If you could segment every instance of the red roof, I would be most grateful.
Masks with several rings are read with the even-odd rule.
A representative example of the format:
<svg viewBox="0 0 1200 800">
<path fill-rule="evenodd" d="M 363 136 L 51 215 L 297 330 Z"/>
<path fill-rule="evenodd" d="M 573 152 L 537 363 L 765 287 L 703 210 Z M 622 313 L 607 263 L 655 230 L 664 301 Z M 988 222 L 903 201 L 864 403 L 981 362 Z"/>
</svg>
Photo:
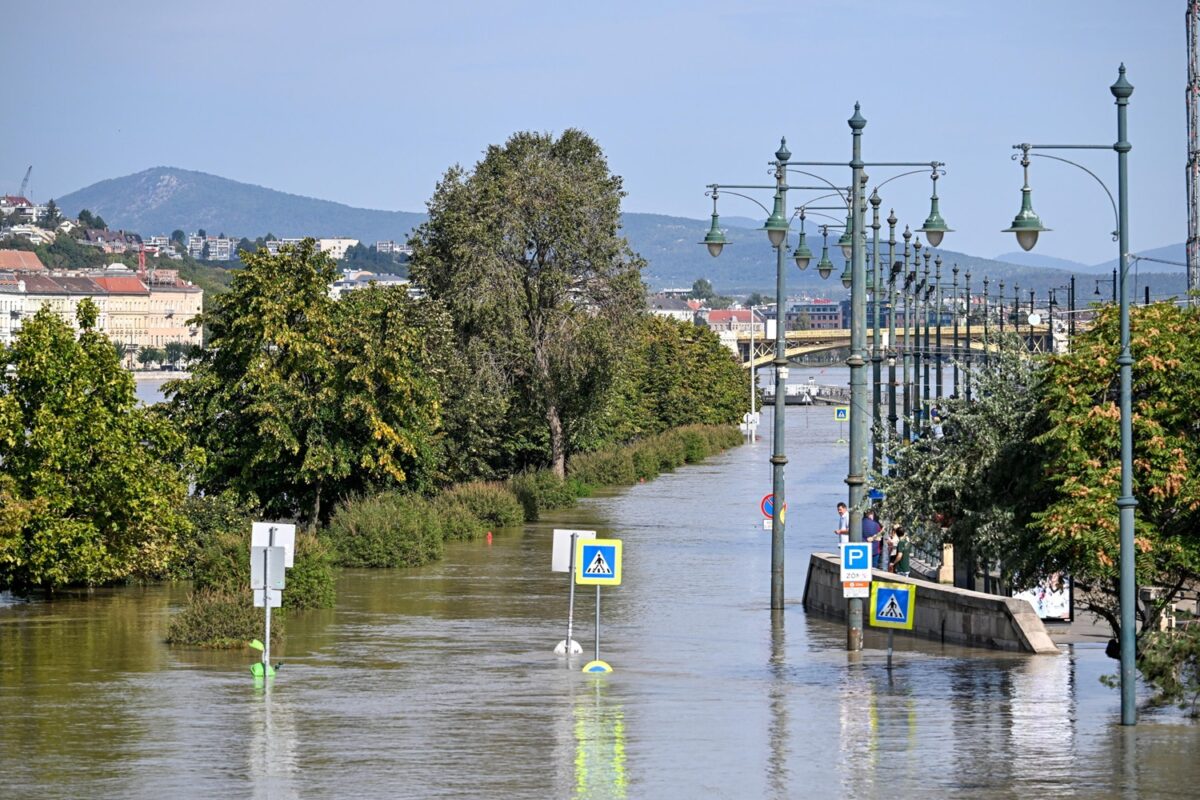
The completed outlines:
<svg viewBox="0 0 1200 800">
<path fill-rule="evenodd" d="M 10 250 L 0 250 L 0 269 L 26 272 L 33 271 L 45 271 L 46 267 L 42 263 L 36 253 L 30 251 Z"/>
<path fill-rule="evenodd" d="M 748 323 L 752 321 L 751 313 L 751 309 L 731 309 L 727 310 L 715 310 L 710 312 L 708 318 L 710 323 L 716 322 L 718 323 L 735 321 Z"/>
<path fill-rule="evenodd" d="M 104 277 L 93 277 L 92 279 L 110 294 L 148 294 L 149 290 L 137 277 L 127 276 L 108 276 Z"/>
</svg>

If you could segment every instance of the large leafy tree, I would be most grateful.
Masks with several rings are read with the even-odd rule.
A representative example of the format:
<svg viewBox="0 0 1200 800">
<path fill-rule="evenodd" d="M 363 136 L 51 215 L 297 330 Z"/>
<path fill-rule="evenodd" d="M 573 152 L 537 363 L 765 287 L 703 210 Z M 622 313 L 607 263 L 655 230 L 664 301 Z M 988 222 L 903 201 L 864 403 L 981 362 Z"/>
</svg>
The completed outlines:
<svg viewBox="0 0 1200 800">
<path fill-rule="evenodd" d="M 1140 610 L 1144 631 L 1154 628 L 1160 612 L 1186 587 L 1200 581 L 1200 468 L 1200 343 L 1200 315 L 1194 310 L 1163 303 L 1133 309 L 1131 316 L 1131 351 L 1135 361 L 1132 386 L 1133 468 L 1135 507 L 1135 564 L 1138 585 L 1163 588 L 1158 601 Z M 1111 306 L 1100 315 L 1094 327 L 1077 341 L 1072 354 L 1052 359 L 1041 407 L 1047 424 L 1037 441 L 1047 455 L 1045 477 L 1049 487 L 1048 503 L 1034 517 L 1044 562 L 1050 568 L 1069 568 L 1086 603 L 1119 631 L 1119 522 L 1115 504 L 1120 490 L 1119 380 L 1116 361 L 1119 353 L 1119 317 Z"/>
<path fill-rule="evenodd" d="M 643 305 L 641 263 L 618 232 L 622 179 L 611 174 L 600 147 L 586 133 L 571 129 L 558 136 L 524 132 L 515 134 L 502 146 L 491 146 L 471 173 L 456 165 L 445 174 L 428 205 L 430 218 L 414 234 L 411 276 L 428 294 L 449 309 L 466 364 L 466 381 L 451 400 L 450 433 L 475 459 L 493 469 L 514 468 L 531 457 L 549 463 L 561 476 L 573 442 L 601 407 L 630 330 Z"/>
<path fill-rule="evenodd" d="M 89 299 L 78 304 L 79 337 L 64 321 L 45 308 L 24 323 L 12 347 L 4 349 L 0 377 L 0 586 L 22 593 L 79 584 L 95 585 L 127 578 L 161 576 L 169 567 L 179 537 L 188 527 L 179 510 L 186 494 L 189 457 L 183 436 L 158 413 L 138 406 L 131 376 L 122 369 L 114 347 L 95 327 L 98 311 Z"/>
<path fill-rule="evenodd" d="M 266 249 L 244 255 L 246 266 L 198 320 L 208 328 L 208 342 L 191 369 L 191 379 L 171 382 L 164 387 L 171 399 L 170 412 L 209 455 L 199 485 L 208 490 L 232 489 L 274 515 L 296 515 L 316 523 L 345 495 L 377 485 L 422 487 L 434 479 L 438 461 L 436 437 L 439 426 L 438 347 L 449 336 L 446 320 L 409 299 L 402 290 L 364 289 L 335 302 L 328 290 L 337 273 L 332 260 L 317 251 L 311 239 L 272 255 Z"/>
</svg>

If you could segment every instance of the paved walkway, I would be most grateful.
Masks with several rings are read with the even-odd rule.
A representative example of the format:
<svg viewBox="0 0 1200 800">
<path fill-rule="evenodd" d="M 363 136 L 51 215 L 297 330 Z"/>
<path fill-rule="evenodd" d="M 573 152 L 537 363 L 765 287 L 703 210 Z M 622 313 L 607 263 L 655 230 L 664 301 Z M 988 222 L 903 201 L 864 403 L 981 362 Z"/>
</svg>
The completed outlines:
<svg viewBox="0 0 1200 800">
<path fill-rule="evenodd" d="M 1108 623 L 1085 611 L 1077 611 L 1076 618 L 1073 622 L 1044 622 L 1046 630 L 1056 644 L 1097 644 L 1103 647 L 1112 637 L 1112 633 Z"/>
</svg>

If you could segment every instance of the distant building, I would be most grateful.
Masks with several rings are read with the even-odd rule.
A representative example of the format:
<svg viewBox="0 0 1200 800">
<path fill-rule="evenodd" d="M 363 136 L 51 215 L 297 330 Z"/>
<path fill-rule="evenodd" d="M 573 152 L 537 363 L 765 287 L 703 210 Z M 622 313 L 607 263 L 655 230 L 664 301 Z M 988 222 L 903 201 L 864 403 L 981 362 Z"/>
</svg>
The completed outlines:
<svg viewBox="0 0 1200 800">
<path fill-rule="evenodd" d="M 49 231 L 32 224 L 21 223 L 12 226 L 7 229 L 6 233 L 10 235 L 25 239 L 35 245 L 46 244 L 54 242 L 57 236 L 56 231 Z"/>
<path fill-rule="evenodd" d="M 375 244 L 376 251 L 381 254 L 389 254 L 407 256 L 411 256 L 413 251 L 411 246 L 404 243 L 397 243 L 391 240 L 385 241 L 377 241 Z"/>
<path fill-rule="evenodd" d="M 0 250 L 0 270 L 19 272 L 45 272 L 46 268 L 36 253 L 31 251 L 9 250 Z"/>
<path fill-rule="evenodd" d="M 335 237 L 333 238 L 321 238 L 316 240 L 318 250 L 323 253 L 328 253 L 334 260 L 340 260 L 344 258 L 346 252 L 349 248 L 359 244 L 359 240 L 351 238 L 341 237 Z"/>
<path fill-rule="evenodd" d="M 103 229 L 87 229 L 84 233 L 83 241 L 87 244 L 96 247 L 109 254 L 117 254 L 139 249 L 142 245 L 142 240 L 139 234 L 126 232 L 122 230 L 114 231 Z"/>
<path fill-rule="evenodd" d="M 281 247 L 285 246 L 297 246 L 304 240 L 301 238 L 284 238 L 267 241 L 265 243 L 265 247 L 271 255 L 277 255 Z"/>
<path fill-rule="evenodd" d="M 766 327 L 764 319 L 756 310 L 748 309 L 727 309 L 708 311 L 706 323 L 711 330 L 718 331 L 726 331 L 749 334 L 752 330 L 758 337 L 764 335 Z"/>
<path fill-rule="evenodd" d="M 410 297 L 419 297 L 421 293 L 412 286 L 408 278 L 390 274 L 378 274 L 364 270 L 344 271 L 343 276 L 332 283 L 329 292 L 332 299 L 340 299 L 346 292 L 367 288 L 373 284 L 381 287 L 394 286 L 405 287 Z"/>
<path fill-rule="evenodd" d="M 695 311 L 687 302 L 677 297 L 660 294 L 647 297 L 648 309 L 651 314 L 665 317 L 685 322 L 693 322 L 695 315 Z"/>
<path fill-rule="evenodd" d="M 218 237 L 206 236 L 202 237 L 197 234 L 190 234 L 187 243 L 188 254 L 192 259 L 210 261 L 228 261 L 233 259 L 237 253 L 238 240 L 230 237 Z"/>
<path fill-rule="evenodd" d="M 799 301 L 793 304 L 786 314 L 786 324 L 788 329 L 798 329 L 823 330 L 843 328 L 843 312 L 841 303 L 830 299 L 818 298 Z"/>
</svg>

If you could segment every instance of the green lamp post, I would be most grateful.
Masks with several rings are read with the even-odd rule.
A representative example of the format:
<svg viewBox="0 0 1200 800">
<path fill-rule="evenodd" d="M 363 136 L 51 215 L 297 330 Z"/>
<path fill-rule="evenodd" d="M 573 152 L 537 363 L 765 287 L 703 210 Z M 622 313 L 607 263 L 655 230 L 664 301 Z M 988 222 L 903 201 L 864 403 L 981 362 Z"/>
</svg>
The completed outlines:
<svg viewBox="0 0 1200 800">
<path fill-rule="evenodd" d="M 1118 79 L 1109 87 L 1117 108 L 1117 141 L 1110 145 L 1016 145 L 1022 152 L 1021 163 L 1025 173 L 1021 210 L 1007 232 L 1015 232 L 1020 245 L 1027 251 L 1036 244 L 1038 234 L 1046 229 L 1031 208 L 1028 172 L 1030 151 L 1036 149 L 1080 149 L 1111 150 L 1117 153 L 1118 198 L 1114 210 L 1116 214 L 1119 267 L 1119 298 L 1120 352 L 1118 357 L 1120 389 L 1120 494 L 1116 502 L 1119 518 L 1119 565 L 1121 721 L 1123 725 L 1135 725 L 1137 720 L 1136 699 L 1136 627 L 1135 615 L 1136 587 L 1134 529 L 1134 509 L 1138 503 L 1133 494 L 1133 446 L 1131 400 L 1132 367 L 1134 363 L 1130 348 L 1128 268 L 1129 264 L 1128 180 L 1127 156 L 1132 147 L 1127 137 L 1127 107 L 1134 88 L 1127 80 L 1125 66 L 1120 64 Z M 1047 156 L 1083 169 L 1107 190 L 1102 181 L 1084 167 L 1061 158 Z"/>
</svg>

